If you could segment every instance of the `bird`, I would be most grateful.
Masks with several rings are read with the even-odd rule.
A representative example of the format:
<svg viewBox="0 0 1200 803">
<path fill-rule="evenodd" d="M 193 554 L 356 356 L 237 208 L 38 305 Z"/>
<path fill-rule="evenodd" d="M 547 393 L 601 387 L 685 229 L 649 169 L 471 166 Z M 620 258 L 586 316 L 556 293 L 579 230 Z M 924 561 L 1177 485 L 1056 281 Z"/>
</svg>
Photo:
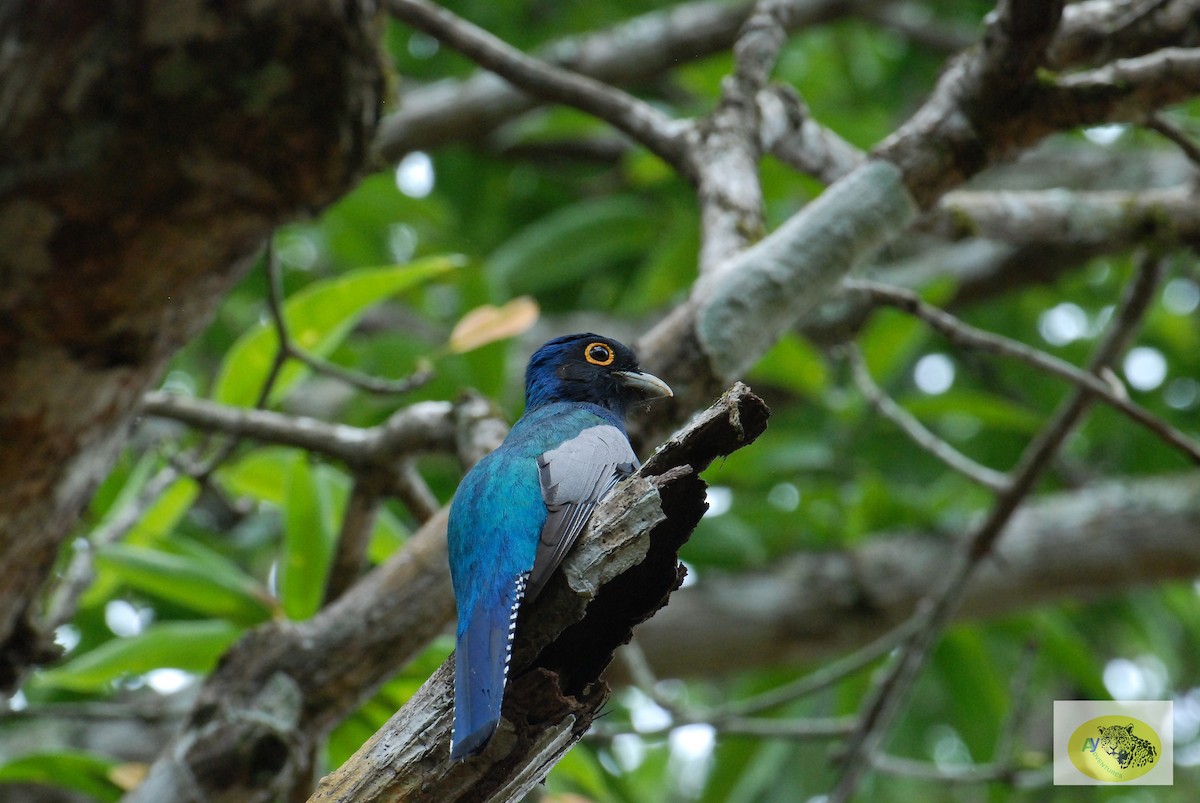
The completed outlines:
<svg viewBox="0 0 1200 803">
<path fill-rule="evenodd" d="M 482 751 L 498 726 L 520 606 L 536 597 L 572 546 L 598 502 L 639 465 L 625 429 L 625 417 L 632 404 L 673 393 L 662 379 L 641 370 L 633 350 L 614 339 L 588 332 L 556 337 L 543 345 L 532 355 L 525 374 L 525 411 L 498 448 L 478 462 L 462 479 L 451 503 L 448 524 L 448 554 L 457 615 L 451 760 L 458 762 Z"/>
</svg>

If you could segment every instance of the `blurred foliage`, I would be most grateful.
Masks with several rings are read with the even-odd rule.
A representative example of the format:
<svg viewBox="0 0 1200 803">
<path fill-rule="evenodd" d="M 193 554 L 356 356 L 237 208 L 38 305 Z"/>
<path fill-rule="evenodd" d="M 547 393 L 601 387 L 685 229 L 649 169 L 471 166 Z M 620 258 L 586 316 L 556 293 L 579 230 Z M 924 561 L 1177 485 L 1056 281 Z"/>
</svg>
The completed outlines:
<svg viewBox="0 0 1200 803">
<path fill-rule="evenodd" d="M 337 363 L 386 378 L 401 378 L 429 360 L 435 379 L 401 399 L 364 394 L 291 363 L 266 401 L 269 407 L 365 426 L 381 422 L 398 404 L 451 397 L 471 386 L 519 415 L 523 363 L 541 338 L 588 326 L 625 336 L 644 329 L 686 295 L 695 275 L 698 229 L 693 191 L 655 159 L 634 149 L 608 163 L 541 158 L 537 148 L 566 140 L 613 137 L 607 128 L 574 111 L 536 111 L 484 141 L 408 157 L 396 167 L 371 176 L 315 221 L 287 227 L 276 235 L 290 332 L 298 344 Z M 18 699 L 31 713 L 40 707 L 171 692 L 154 670 L 179 669 L 195 684 L 244 630 L 272 617 L 306 618 L 316 611 L 351 479 L 344 469 L 288 448 L 242 444 L 203 487 L 185 477 L 163 493 L 121 543 L 97 550 L 94 581 L 60 638 L 69 649 L 63 663 L 35 676 Z M 704 520 L 682 554 L 694 575 L 757 569 L 797 551 L 832 549 L 903 530 L 954 536 L 987 507 L 990 496 L 909 443 L 856 393 L 842 360 L 791 334 L 757 364 L 747 379 L 775 410 L 767 437 L 710 469 L 707 478 L 730 503 Z M 890 744 L 894 754 L 950 767 L 990 761 L 998 734 L 1016 710 L 1026 710 L 1030 726 L 1017 735 L 1019 754 L 1033 767 L 1047 761 L 1049 700 L 1109 695 L 1104 670 L 1120 659 L 1141 667 L 1147 695 L 1190 700 L 1200 715 L 1200 611 L 1193 586 L 1172 585 L 1094 604 L 1071 602 L 995 621 L 957 627 L 942 642 Z M 627 732 L 581 743 L 549 776 L 546 796 L 573 793 L 594 801 L 799 801 L 829 791 L 834 775 L 827 743 L 717 735 L 700 725 L 672 730 L 670 715 L 642 692 L 619 690 L 603 728 Z M 930 429 L 986 465 L 1008 468 L 1066 391 L 1062 384 L 1014 363 L 957 351 L 919 323 L 898 313 L 880 312 L 857 339 L 875 380 Z M 887 135 L 929 91 L 945 56 L 864 21 L 844 21 L 804 31 L 785 48 L 776 75 L 798 87 L 817 118 L 863 148 Z M 1085 358 L 1131 271 L 1128 256 L 1118 254 L 1047 284 L 1023 287 L 958 311 L 970 324 L 1037 345 L 1078 364 Z M 164 387 L 237 405 L 255 404 L 278 345 L 265 308 L 266 279 L 255 269 L 228 297 L 209 328 L 175 358 Z M 1195 302 L 1200 275 L 1192 258 L 1179 257 L 1137 343 L 1163 358 L 1166 376 L 1133 396 L 1155 413 L 1195 433 L 1200 412 L 1200 337 Z M 1182 458 L 1106 408 L 1096 410 L 1069 443 L 1042 490 L 1069 489 L 1084 479 L 1180 471 Z M 610 25 L 664 3 L 497 3 L 468 0 L 455 10 L 523 49 Z M 96 495 L 78 536 L 86 538 L 124 510 L 155 473 L 182 450 L 211 450 L 212 440 L 172 425 L 149 420 Z M 398 708 L 449 652 L 451 641 L 441 638 L 331 734 L 324 770 L 343 761 Z M 0 760 L 0 780 L 56 783 L 105 801 L 117 798 L 113 756 L 33 752 Z M 960 787 L 877 775 L 864 788 L 863 799 L 1066 801 L 1095 799 L 1074 788 L 1017 792 L 1001 784 Z M 773 688 L 813 668 L 785 665 L 709 680 L 663 680 L 657 692 L 702 711 Z M 685 66 L 639 93 L 682 116 L 710 109 L 731 62 L 727 53 Z M 394 23 L 385 37 L 404 84 L 469 74 L 469 62 Z M 770 712 L 780 718 L 853 714 L 869 684 L 869 671 Z M 768 159 L 762 172 L 770 225 L 779 223 L 820 191 L 813 182 Z M 415 522 L 403 506 L 389 502 L 376 527 L 369 558 L 378 563 L 402 545 Z M 1176 786 L 1154 800 L 1195 800 L 1200 747 L 1194 731 L 1177 747 L 1195 760 L 1175 767 Z M 989 3 L 930 4 L 929 23 L 976 31 Z M 946 355 L 954 371 L 949 388 L 933 394 L 917 385 L 913 368 L 928 354 Z M 439 500 L 448 501 L 460 474 L 451 460 L 430 458 L 419 465 Z M 1039 645 L 1029 690 L 1014 700 L 1009 682 L 1029 641 Z M 1056 310 L 1081 323 L 1076 337 L 1046 339 Z M 1064 135 L 1073 148 L 1130 147 L 1131 133 L 1109 147 Z M 529 323 L 541 310 L 533 336 L 503 340 Z M 929 297 L 942 301 L 952 288 L 932 287 Z M 1 727 L 17 734 L 28 717 Z"/>
</svg>

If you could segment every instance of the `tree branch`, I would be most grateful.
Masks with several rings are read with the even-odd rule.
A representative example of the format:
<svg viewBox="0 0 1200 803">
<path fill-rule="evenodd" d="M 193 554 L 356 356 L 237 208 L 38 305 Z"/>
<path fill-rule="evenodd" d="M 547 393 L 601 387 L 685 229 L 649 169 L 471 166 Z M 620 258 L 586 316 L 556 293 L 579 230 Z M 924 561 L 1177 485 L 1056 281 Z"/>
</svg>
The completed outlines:
<svg viewBox="0 0 1200 803">
<path fill-rule="evenodd" d="M 1195 24 L 1196 0 L 1086 0 L 1065 5 L 1061 26 L 1047 53 L 1047 66 L 1053 69 L 1096 66 L 1119 58 L 1137 56 L 1171 46 L 1195 47 L 1200 44 L 1200 31 Z"/>
<path fill-rule="evenodd" d="M 771 0 L 760 0 L 743 26 L 734 45 L 734 71 L 723 80 L 720 97 L 714 109 L 696 125 L 691 160 L 700 208 L 701 234 L 699 267 L 702 275 L 739 252 L 761 236 L 764 229 L 762 189 L 758 174 L 761 135 L 757 96 L 765 87 L 785 39 L 782 4 Z"/>
<path fill-rule="evenodd" d="M 386 0 L 387 9 L 401 20 L 447 44 L 518 87 L 540 98 L 576 107 L 609 123 L 649 149 L 686 176 L 692 173 L 682 135 L 688 126 L 674 122 L 651 106 L 613 87 L 581 74 L 569 72 L 524 54 L 497 38 L 446 10 L 424 0 Z"/>
<path fill-rule="evenodd" d="M 1049 126 L 1038 126 L 1041 117 L 1028 114 L 1026 97 L 1032 90 L 1034 75 L 1056 30 L 1063 4 L 1060 0 L 1042 3 L 1035 0 L 1014 0 L 1000 3 L 980 46 L 955 59 L 942 75 L 930 99 L 908 121 L 876 148 L 875 154 L 896 164 L 904 175 L 906 184 L 921 206 L 926 207 L 951 188 L 961 183 L 999 156 L 1019 146 L 1032 144 L 1053 129 Z M 1066 128 L 1076 124 L 1063 121 L 1056 127 Z"/>
<path fill-rule="evenodd" d="M 1144 122 L 1145 127 L 1155 131 L 1176 145 L 1187 157 L 1194 167 L 1200 167 L 1200 145 L 1181 128 L 1160 114 L 1151 113 Z"/>
<path fill-rule="evenodd" d="M 762 123 L 760 127 L 761 148 L 798 171 L 814 177 L 828 185 L 847 175 L 866 161 L 866 154 L 817 122 L 794 87 L 782 85 L 767 88 L 759 93 L 757 99 Z"/>
<path fill-rule="evenodd" d="M 383 424 L 366 429 L 271 411 L 233 407 L 153 390 L 143 397 L 142 414 L 176 420 L 198 428 L 263 442 L 296 447 L 340 460 L 351 466 L 389 461 L 398 455 L 426 451 L 453 451 L 456 447 L 457 431 L 453 423 L 453 405 L 448 402 L 420 402 L 397 411 Z"/>
<path fill-rule="evenodd" d="M 977 463 L 954 448 L 925 427 L 916 418 L 883 392 L 875 383 L 871 377 L 863 356 L 856 346 L 850 344 L 845 350 L 856 384 L 874 409 L 898 427 L 918 446 L 972 481 L 994 491 L 999 491 L 1006 486 L 1008 478 L 1003 473 Z"/>
<path fill-rule="evenodd" d="M 1200 48 L 1169 47 L 1146 55 L 1116 61 L 1090 71 L 1068 74 L 1051 83 L 1041 85 L 1032 100 L 1031 107 L 1034 119 L 1051 130 L 1113 122 L 1140 122 L 1152 111 L 1188 99 L 1200 91 Z"/>
<path fill-rule="evenodd" d="M 543 60 L 606 83 L 626 85 L 644 81 L 693 61 L 730 48 L 754 3 L 694 2 L 636 17 L 611 29 L 582 37 L 564 39 L 544 49 Z M 447 80 L 407 92 L 401 108 L 382 121 L 376 146 L 377 158 L 394 162 L 409 151 L 435 148 L 467 136 L 480 136 L 538 105 L 539 101 L 488 72 L 461 81 Z M 849 9 L 845 0 L 792 0 L 786 24 L 790 30 L 844 16 Z"/>
<path fill-rule="evenodd" d="M 832 186 L 765 239 L 723 264 L 718 272 L 699 281 L 692 296 L 698 307 L 695 327 L 699 341 L 717 377 L 742 376 L 798 319 L 822 301 L 852 266 L 859 264 L 916 218 L 916 206 L 903 185 L 903 176 L 889 163 L 873 159 Z"/>
<path fill-rule="evenodd" d="M 326 583 L 323 605 L 327 605 L 342 595 L 359 577 L 366 566 L 366 552 L 381 503 L 379 490 L 373 487 L 371 482 L 359 476 L 353 484 L 343 517 Z"/>
<path fill-rule="evenodd" d="M 1054 245 L 1094 253 L 1099 249 L 1111 253 L 1140 243 L 1179 242 L 1193 246 L 1200 245 L 1200 207 L 1195 190 L 1187 185 L 1129 192 L 997 191 L 957 191 L 946 195 L 938 204 L 936 218 L 930 222 L 929 231 L 954 239 L 974 236 L 1025 246 Z"/>
</svg>

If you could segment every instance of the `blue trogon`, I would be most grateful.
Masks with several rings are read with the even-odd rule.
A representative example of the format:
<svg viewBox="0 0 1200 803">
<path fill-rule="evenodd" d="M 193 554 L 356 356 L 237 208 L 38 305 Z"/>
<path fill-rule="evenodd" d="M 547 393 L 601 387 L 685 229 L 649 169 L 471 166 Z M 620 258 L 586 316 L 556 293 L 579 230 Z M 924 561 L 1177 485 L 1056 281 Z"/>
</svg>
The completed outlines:
<svg viewBox="0 0 1200 803">
<path fill-rule="evenodd" d="M 611 338 L 585 332 L 551 340 L 535 352 L 526 370 L 526 409 L 500 447 L 477 463 L 461 482 L 450 508 L 448 529 L 450 566 L 458 613 L 455 673 L 455 705 L 451 755 L 455 761 L 480 752 L 498 726 L 519 608 L 524 600 L 533 600 L 578 536 L 596 504 L 638 465 L 623 424 L 628 406 L 643 399 L 672 395 L 665 382 L 640 370 L 632 350 Z"/>
</svg>

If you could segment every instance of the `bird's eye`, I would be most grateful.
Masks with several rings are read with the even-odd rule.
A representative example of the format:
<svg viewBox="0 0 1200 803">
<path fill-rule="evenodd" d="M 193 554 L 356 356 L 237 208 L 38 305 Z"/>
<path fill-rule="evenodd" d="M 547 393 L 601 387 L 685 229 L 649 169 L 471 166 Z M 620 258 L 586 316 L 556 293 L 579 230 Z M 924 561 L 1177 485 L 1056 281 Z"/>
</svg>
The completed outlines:
<svg viewBox="0 0 1200 803">
<path fill-rule="evenodd" d="M 607 366 L 613 363 L 615 357 L 615 353 L 607 344 L 600 342 L 593 342 L 588 345 L 585 350 L 585 357 L 589 363 L 600 366 Z"/>
</svg>

